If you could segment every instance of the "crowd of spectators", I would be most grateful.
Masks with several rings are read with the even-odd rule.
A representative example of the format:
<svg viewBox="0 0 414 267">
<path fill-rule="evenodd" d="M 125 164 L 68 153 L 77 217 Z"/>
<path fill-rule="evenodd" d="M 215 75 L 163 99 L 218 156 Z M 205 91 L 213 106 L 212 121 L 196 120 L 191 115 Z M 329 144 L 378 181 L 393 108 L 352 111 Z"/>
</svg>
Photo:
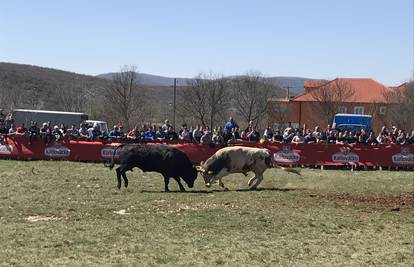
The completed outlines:
<svg viewBox="0 0 414 267">
<path fill-rule="evenodd" d="M 37 122 L 32 122 L 27 127 L 24 124 L 15 126 L 11 116 L 6 116 L 0 112 L 0 142 L 10 136 L 25 136 L 29 138 L 29 145 L 38 140 L 42 140 L 46 144 L 53 142 L 60 142 L 68 140 L 92 140 L 130 142 L 168 141 L 223 145 L 229 143 L 236 143 L 241 141 L 262 142 L 289 143 L 297 144 L 302 143 L 311 144 L 315 143 L 319 144 L 323 143 L 330 144 L 347 144 L 351 145 L 356 144 L 374 145 L 381 144 L 414 144 L 414 132 L 407 132 L 394 126 L 390 129 L 382 127 L 380 133 L 376 134 L 372 131 L 359 130 L 353 131 L 348 130 L 340 131 L 333 129 L 328 125 L 325 130 L 318 126 L 313 129 L 309 129 L 305 125 L 300 129 L 289 126 L 283 129 L 272 129 L 272 127 L 267 127 L 261 134 L 252 121 L 244 130 L 240 130 L 239 126 L 232 117 L 221 126 L 211 129 L 207 126 L 198 125 L 194 127 L 189 127 L 184 123 L 177 132 L 167 119 L 162 126 L 150 126 L 134 127 L 132 130 L 124 132 L 122 124 L 116 124 L 108 134 L 103 134 L 98 124 L 88 125 L 84 122 L 77 128 L 75 124 L 69 127 L 63 124 L 52 126 L 50 122 L 44 122 L 39 129 Z"/>
</svg>

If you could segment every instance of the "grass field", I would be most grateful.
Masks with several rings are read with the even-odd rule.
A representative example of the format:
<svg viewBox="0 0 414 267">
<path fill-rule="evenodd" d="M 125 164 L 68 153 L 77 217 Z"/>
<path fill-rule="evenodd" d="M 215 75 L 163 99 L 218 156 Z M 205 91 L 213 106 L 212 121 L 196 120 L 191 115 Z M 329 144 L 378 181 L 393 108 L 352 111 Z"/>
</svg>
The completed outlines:
<svg viewBox="0 0 414 267">
<path fill-rule="evenodd" d="M 194 189 L 184 193 L 175 192 L 163 193 L 163 180 L 159 174 L 136 171 L 129 173 L 131 188 L 118 191 L 115 187 L 115 174 L 101 164 L 45 161 L 22 162 L 1 160 L 0 165 L 0 265 L 5 266 L 102 266 L 200 266 L 204 265 L 253 266 L 414 266 L 414 172 L 366 171 L 362 172 L 302 169 L 302 177 L 275 169 L 268 170 L 265 174 L 265 179 L 259 191 L 246 191 L 248 178 L 241 175 L 232 175 L 224 178 L 225 184 L 230 188 L 230 192 L 222 192 L 216 184 L 210 189 L 205 188 L 200 176 L 196 182 Z M 170 190 L 178 190 L 175 181 L 170 181 Z"/>
</svg>

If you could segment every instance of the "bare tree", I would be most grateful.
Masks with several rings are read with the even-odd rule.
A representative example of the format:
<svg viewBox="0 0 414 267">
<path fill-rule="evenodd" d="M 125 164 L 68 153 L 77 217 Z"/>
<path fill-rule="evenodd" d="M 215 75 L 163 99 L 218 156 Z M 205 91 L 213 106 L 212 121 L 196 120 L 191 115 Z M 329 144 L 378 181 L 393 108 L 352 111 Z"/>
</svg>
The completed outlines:
<svg viewBox="0 0 414 267">
<path fill-rule="evenodd" d="M 311 97 L 318 102 L 319 113 L 324 121 L 328 124 L 332 122 L 334 115 L 339 112 L 340 103 L 344 103 L 353 99 L 355 91 L 346 81 L 340 79 L 336 79 L 332 81 L 311 90 L 310 93 Z"/>
<path fill-rule="evenodd" d="M 414 81 L 412 81 L 398 88 L 393 89 L 389 91 L 384 92 L 384 96 L 389 104 L 387 112 L 387 116 L 391 122 L 396 124 L 399 128 L 406 129 L 414 129 Z"/>
<path fill-rule="evenodd" d="M 228 87 L 229 81 L 216 75 L 210 74 L 201 74 L 180 91 L 179 97 L 181 102 L 178 106 L 178 112 L 180 117 L 184 120 L 191 120 L 206 126 L 213 128 L 217 123 L 225 118 L 225 113 L 229 106 L 229 98 Z"/>
<path fill-rule="evenodd" d="M 55 91 L 56 95 L 56 99 L 58 102 L 60 107 L 65 111 L 73 112 L 77 112 L 85 110 L 86 106 L 88 105 L 89 99 L 87 96 L 87 88 L 74 87 L 72 88 L 65 86 L 64 86 L 57 88 Z"/>
<path fill-rule="evenodd" d="M 15 86 L 10 84 L 3 81 L 1 81 L 0 84 L 0 106 L 2 109 L 9 110 L 9 111 L 15 108 L 17 108 L 21 106 L 22 100 L 24 98 L 22 90 Z"/>
<path fill-rule="evenodd" d="M 287 102 L 271 102 L 268 107 L 268 113 L 270 118 L 271 116 L 271 121 L 276 123 L 279 127 L 284 127 L 289 121 L 290 115 Z"/>
<path fill-rule="evenodd" d="M 136 72 L 137 68 L 134 66 L 125 66 L 121 68 L 120 72 L 113 75 L 112 85 L 104 89 L 105 106 L 106 112 L 113 115 L 111 122 L 121 121 L 127 129 L 129 129 L 136 124 L 145 121 L 146 116 L 144 110 L 146 105 L 144 105 L 145 101 L 145 90 L 137 85 L 138 79 L 138 73 Z"/>
<path fill-rule="evenodd" d="M 232 97 L 235 108 L 245 123 L 247 124 L 252 120 L 256 125 L 260 124 L 268 110 L 269 104 L 269 99 L 274 96 L 279 88 L 268 79 L 264 77 L 259 73 L 249 73 L 244 76 L 238 78 L 232 81 Z"/>
</svg>

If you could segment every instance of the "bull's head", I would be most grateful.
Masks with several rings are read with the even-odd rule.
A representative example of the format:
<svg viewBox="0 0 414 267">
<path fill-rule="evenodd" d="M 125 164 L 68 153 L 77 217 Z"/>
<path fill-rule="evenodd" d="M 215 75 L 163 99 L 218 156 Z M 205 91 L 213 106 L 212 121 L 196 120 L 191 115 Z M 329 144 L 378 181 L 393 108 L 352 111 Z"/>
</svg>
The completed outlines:
<svg viewBox="0 0 414 267">
<path fill-rule="evenodd" d="M 187 175 L 183 175 L 182 177 L 184 181 L 185 181 L 189 188 L 193 188 L 194 184 L 194 180 L 195 181 L 197 177 L 198 171 L 195 166 L 192 166 L 190 173 L 187 173 Z"/>
<path fill-rule="evenodd" d="M 206 187 L 211 187 L 212 180 L 213 176 L 213 172 L 211 171 L 207 171 L 204 166 L 204 162 L 201 162 L 200 166 L 198 166 L 196 167 L 198 172 L 201 174 L 204 180 Z"/>
</svg>

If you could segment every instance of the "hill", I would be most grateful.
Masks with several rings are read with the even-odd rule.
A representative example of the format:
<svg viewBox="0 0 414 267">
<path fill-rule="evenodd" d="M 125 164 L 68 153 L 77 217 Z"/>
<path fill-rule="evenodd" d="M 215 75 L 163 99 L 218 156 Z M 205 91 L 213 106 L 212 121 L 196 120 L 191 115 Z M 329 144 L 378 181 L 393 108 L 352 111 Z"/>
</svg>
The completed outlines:
<svg viewBox="0 0 414 267">
<path fill-rule="evenodd" d="M 286 90 L 289 86 L 290 93 L 295 95 L 299 94 L 303 92 L 304 88 L 303 88 L 305 80 L 309 80 L 309 78 L 297 77 L 274 76 L 276 77 L 269 77 L 273 82 L 284 90 Z M 139 73 L 139 84 L 150 86 L 172 86 L 174 82 L 174 78 L 162 76 L 143 73 Z M 187 78 L 177 77 L 177 86 L 185 86 L 193 80 L 192 78 Z M 113 73 L 105 73 L 97 75 L 97 77 L 107 79 L 112 79 Z M 235 79 L 240 76 L 235 75 L 226 77 Z"/>
</svg>

